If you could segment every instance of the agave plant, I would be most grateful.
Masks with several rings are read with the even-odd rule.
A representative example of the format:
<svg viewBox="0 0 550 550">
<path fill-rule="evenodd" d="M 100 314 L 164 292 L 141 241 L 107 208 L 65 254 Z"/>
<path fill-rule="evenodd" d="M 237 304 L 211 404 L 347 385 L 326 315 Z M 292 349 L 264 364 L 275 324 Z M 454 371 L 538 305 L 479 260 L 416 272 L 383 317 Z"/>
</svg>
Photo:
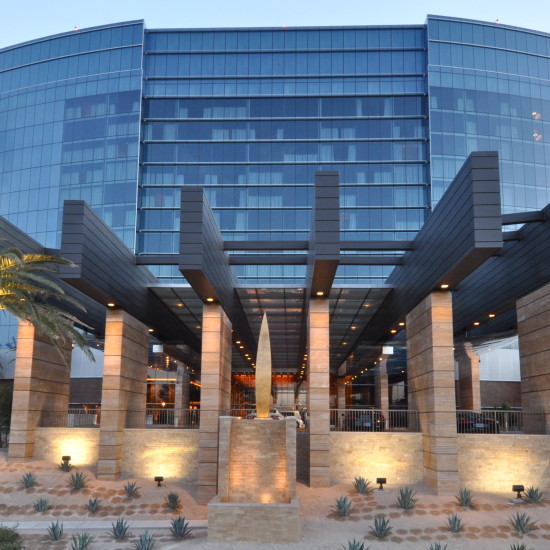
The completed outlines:
<svg viewBox="0 0 550 550">
<path fill-rule="evenodd" d="M 415 507 L 416 500 L 414 497 L 416 493 L 409 487 L 404 487 L 399 490 L 397 497 L 397 505 L 401 508 L 405 510 L 409 510 Z"/>
<path fill-rule="evenodd" d="M 475 506 L 475 504 L 471 490 L 464 488 L 455 496 L 458 506 L 468 509 L 473 509 Z"/>
<path fill-rule="evenodd" d="M 525 491 L 525 502 L 529 504 L 540 504 L 543 499 L 543 492 L 536 487 L 530 486 Z"/>
<path fill-rule="evenodd" d="M 184 520 L 186 519 L 182 516 L 179 516 L 171 521 L 170 529 L 172 536 L 179 538 L 183 538 L 190 534 L 191 530 L 188 526 L 190 524 Z"/>
<path fill-rule="evenodd" d="M 65 459 L 64 461 L 63 459 L 59 465 L 59 469 L 62 471 L 69 472 L 72 468 L 73 467 L 69 460 Z"/>
<path fill-rule="evenodd" d="M 71 474 L 68 481 L 68 484 L 70 488 L 70 492 L 73 493 L 82 491 L 86 488 L 87 482 L 87 474 L 84 472 L 76 472 Z"/>
<path fill-rule="evenodd" d="M 368 494 L 374 490 L 374 489 L 371 485 L 369 480 L 360 476 L 354 478 L 353 485 L 355 491 L 359 494 Z"/>
<path fill-rule="evenodd" d="M 98 498 L 90 498 L 87 504 L 87 508 L 90 513 L 93 514 L 97 512 L 99 510 L 102 500 Z"/>
<path fill-rule="evenodd" d="M 452 514 L 448 516 L 447 521 L 447 525 L 449 529 L 452 533 L 457 533 L 461 532 L 464 528 L 465 526 L 463 523 L 461 517 L 456 514 Z"/>
<path fill-rule="evenodd" d="M 181 500 L 179 494 L 174 492 L 170 492 L 165 498 L 165 502 L 168 510 L 173 511 L 177 510 L 181 504 Z"/>
<path fill-rule="evenodd" d="M 138 498 L 140 495 L 140 487 L 137 486 L 137 482 L 129 482 L 124 486 L 125 494 L 126 492 L 126 497 L 131 499 Z"/>
<path fill-rule="evenodd" d="M 526 544 L 524 543 L 514 543 L 510 546 L 510 550 L 535 550 L 532 548 L 528 548 Z"/>
<path fill-rule="evenodd" d="M 440 542 L 433 542 L 435 543 L 431 543 L 430 546 L 429 550 L 447 550 L 447 545 Z"/>
<path fill-rule="evenodd" d="M 365 542 L 353 540 L 347 542 L 347 545 L 343 546 L 341 546 L 341 550 L 370 550 L 370 546 L 365 548 L 364 543 Z"/>
<path fill-rule="evenodd" d="M 39 499 L 33 503 L 33 507 L 36 512 L 46 512 L 50 507 L 48 500 L 44 498 Z"/>
<path fill-rule="evenodd" d="M 154 543 L 154 537 L 146 531 L 141 536 L 140 534 L 138 541 L 134 543 L 135 547 L 135 550 L 152 550 Z"/>
<path fill-rule="evenodd" d="M 37 485 L 37 480 L 36 476 L 33 472 L 24 473 L 21 479 L 21 483 L 24 488 L 27 489 L 34 487 Z"/>
<path fill-rule="evenodd" d="M 112 523 L 112 528 L 108 533 L 112 535 L 115 540 L 123 540 L 130 536 L 129 529 L 129 525 L 123 518 L 119 518 L 116 522 Z"/>
<path fill-rule="evenodd" d="M 63 523 L 59 523 L 58 521 L 51 523 L 47 530 L 51 541 L 59 541 L 61 538 L 63 534 Z"/>
<path fill-rule="evenodd" d="M 532 519 L 532 518 L 529 514 L 516 512 L 516 514 L 508 519 L 508 522 L 516 532 L 518 536 L 522 537 L 523 535 L 528 533 L 532 531 L 537 528 L 536 525 L 537 521 Z"/>
<path fill-rule="evenodd" d="M 352 509 L 352 502 L 346 496 L 342 496 L 337 499 L 334 507 L 333 508 L 334 512 L 340 517 L 348 517 Z"/>
<path fill-rule="evenodd" d="M 95 536 L 93 536 L 86 532 L 84 532 L 72 536 L 71 550 L 87 550 L 91 543 L 95 540 Z"/>
<path fill-rule="evenodd" d="M 371 533 L 378 538 L 383 540 L 386 539 L 391 532 L 392 528 L 390 525 L 390 520 L 386 518 L 384 514 L 377 514 L 374 519 L 374 525 L 370 527 Z"/>
</svg>

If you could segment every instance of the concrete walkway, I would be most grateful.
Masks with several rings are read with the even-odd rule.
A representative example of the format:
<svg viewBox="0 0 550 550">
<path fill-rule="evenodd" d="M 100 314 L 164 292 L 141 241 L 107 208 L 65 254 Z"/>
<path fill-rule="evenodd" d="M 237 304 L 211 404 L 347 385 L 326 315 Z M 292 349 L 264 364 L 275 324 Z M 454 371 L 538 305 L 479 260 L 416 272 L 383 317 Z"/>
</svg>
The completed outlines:
<svg viewBox="0 0 550 550">
<path fill-rule="evenodd" d="M 110 530 L 114 521 L 110 520 L 77 520 L 69 521 L 59 520 L 63 525 L 63 530 Z M 57 519 L 49 521 L 26 521 L 12 522 L 0 521 L 0 525 L 9 528 L 16 528 L 20 531 L 30 531 L 35 530 L 46 531 L 53 521 L 54 524 Z M 171 524 L 171 520 L 137 520 L 133 521 L 125 518 L 131 528 L 138 529 L 164 529 L 168 530 Z M 207 525 L 207 520 L 194 520 L 189 522 L 189 528 L 193 530 L 198 529 L 206 529 Z"/>
</svg>

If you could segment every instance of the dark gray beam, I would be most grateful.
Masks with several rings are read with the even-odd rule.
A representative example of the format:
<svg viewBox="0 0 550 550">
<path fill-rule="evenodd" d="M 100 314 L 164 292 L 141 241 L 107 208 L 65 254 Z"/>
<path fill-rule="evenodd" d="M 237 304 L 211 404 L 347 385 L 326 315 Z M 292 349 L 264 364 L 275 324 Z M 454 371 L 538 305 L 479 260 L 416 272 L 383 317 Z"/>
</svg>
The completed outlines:
<svg viewBox="0 0 550 550">
<path fill-rule="evenodd" d="M 293 250 L 308 250 L 309 246 L 309 241 L 302 241 L 291 240 L 287 241 L 226 241 L 222 244 L 225 251 L 260 251 Z"/>
<path fill-rule="evenodd" d="M 230 254 L 229 259 L 230 265 L 306 265 L 308 260 L 308 256 L 304 254 L 276 254 L 264 255 Z M 371 255 L 367 256 L 361 255 L 341 255 L 339 261 L 339 265 L 399 265 L 403 264 L 401 256 L 385 256 Z"/>
<path fill-rule="evenodd" d="M 140 321 L 153 328 L 156 336 L 165 342 L 186 343 L 195 349 L 199 349 L 198 340 L 158 297 L 148 287 L 159 282 L 145 267 L 135 266 L 135 256 L 115 234 L 84 201 L 65 201 L 63 213 L 61 248 L 61 255 L 76 264 L 76 269 L 61 267 L 60 272 L 61 278 L 91 298 L 104 306 L 111 302 L 122 308 Z"/>
<path fill-rule="evenodd" d="M 506 214 L 502 214 L 502 225 L 511 225 L 528 223 L 544 221 L 544 211 L 529 211 L 527 212 L 522 212 Z"/>
<path fill-rule="evenodd" d="M 306 287 L 309 296 L 328 296 L 334 280 L 340 257 L 340 207 L 339 176 L 338 172 L 329 171 L 315 173 L 315 190 L 312 214 L 312 226 L 310 236 L 310 247 L 306 280 Z"/>
<path fill-rule="evenodd" d="M 68 312 L 72 314 L 77 318 L 82 318 L 90 328 L 91 327 L 97 334 L 103 334 L 105 329 L 105 307 L 98 304 L 87 296 L 62 280 L 56 275 L 52 273 L 51 277 L 60 285 L 64 292 L 76 299 L 86 309 L 85 320 L 82 310 L 68 306 L 66 308 Z M 5 219 L 0 216 L 0 249 L 14 247 L 20 249 L 23 253 L 40 254 L 44 254 L 56 256 L 63 256 L 59 249 L 53 249 L 45 248 L 39 243 Z"/>
<path fill-rule="evenodd" d="M 378 240 L 370 241 L 347 241 L 341 241 L 340 246 L 341 250 L 372 251 L 404 251 L 413 250 L 414 245 L 414 241 L 382 241 Z"/>
<path fill-rule="evenodd" d="M 414 240 L 414 250 L 405 254 L 402 266 L 397 266 L 387 281 L 394 289 L 354 344 L 383 342 L 390 337 L 390 329 L 396 328 L 396 323 L 404 320 L 407 313 L 432 291 L 440 288 L 441 283 L 448 284 L 451 290 L 502 248 L 502 240 L 498 156 L 497 152 L 477 152 L 471 154 Z"/>
<path fill-rule="evenodd" d="M 513 316 L 509 316 L 506 322 L 502 325 L 504 312 L 515 310 L 517 300 L 544 285 L 550 283 L 550 204 L 542 212 L 542 221 L 526 225 L 519 230 L 519 240 L 505 242 L 500 254 L 490 259 L 459 284 L 453 296 L 454 328 L 457 333 L 474 330 L 473 322 L 481 323 L 475 330 L 480 331 L 487 327 L 497 326 L 501 329 L 508 329 Z M 487 318 L 489 314 L 496 314 L 494 319 Z"/>
<path fill-rule="evenodd" d="M 183 186 L 181 193 L 180 247 L 179 256 L 179 269 L 200 298 L 206 303 L 210 301 L 219 303 L 227 314 L 240 338 L 245 341 L 248 349 L 256 350 L 256 342 L 235 290 L 238 283 L 236 275 L 230 265 L 228 254 L 224 251 L 222 237 L 215 221 L 213 213 L 201 186 Z"/>
</svg>

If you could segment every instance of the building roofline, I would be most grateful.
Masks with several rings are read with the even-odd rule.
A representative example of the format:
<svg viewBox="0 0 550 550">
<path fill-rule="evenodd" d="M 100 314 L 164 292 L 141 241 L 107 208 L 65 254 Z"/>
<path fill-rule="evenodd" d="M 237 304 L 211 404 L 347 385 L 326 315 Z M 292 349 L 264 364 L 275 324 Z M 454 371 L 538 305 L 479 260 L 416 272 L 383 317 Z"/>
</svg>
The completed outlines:
<svg viewBox="0 0 550 550">
<path fill-rule="evenodd" d="M 12 45 L 0 48 L 0 53 L 21 47 L 53 39 L 71 36 L 76 34 L 80 34 L 105 29 L 116 27 L 128 26 L 137 24 L 141 24 L 145 25 L 145 21 L 142 19 L 138 20 L 134 20 L 114 23 L 84 28 L 77 31 L 73 30 L 33 39 Z"/>
</svg>

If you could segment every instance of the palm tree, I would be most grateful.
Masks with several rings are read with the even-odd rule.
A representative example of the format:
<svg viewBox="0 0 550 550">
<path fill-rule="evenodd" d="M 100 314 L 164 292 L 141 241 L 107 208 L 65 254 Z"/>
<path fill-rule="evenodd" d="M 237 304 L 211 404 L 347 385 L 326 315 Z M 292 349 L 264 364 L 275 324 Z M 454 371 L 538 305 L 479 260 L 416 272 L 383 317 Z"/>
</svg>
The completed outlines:
<svg viewBox="0 0 550 550">
<path fill-rule="evenodd" d="M 65 364 L 67 364 L 62 348 L 68 338 L 93 361 L 93 356 L 83 335 L 74 327 L 74 323 L 87 327 L 76 317 L 64 309 L 67 305 L 85 312 L 84 308 L 77 300 L 66 294 L 59 284 L 48 274 L 55 273 L 57 265 L 73 265 L 70 261 L 59 257 L 41 254 L 25 254 L 17 248 L 10 248 L 0 251 L 0 309 L 6 310 L 18 319 L 30 322 L 36 330 L 49 339 L 58 351 Z"/>
</svg>

